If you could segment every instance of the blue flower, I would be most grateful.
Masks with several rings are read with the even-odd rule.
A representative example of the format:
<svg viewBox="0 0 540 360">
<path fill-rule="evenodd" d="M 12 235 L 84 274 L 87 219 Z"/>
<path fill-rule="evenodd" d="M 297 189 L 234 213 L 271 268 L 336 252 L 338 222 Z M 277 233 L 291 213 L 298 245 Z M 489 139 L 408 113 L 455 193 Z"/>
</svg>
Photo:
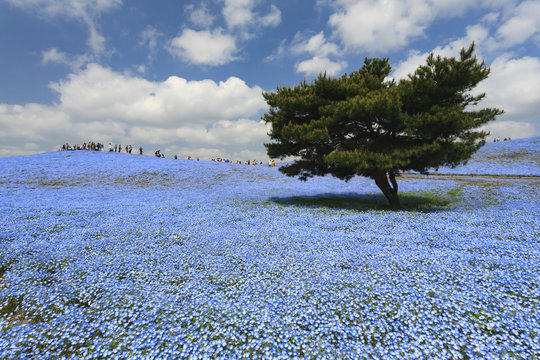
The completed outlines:
<svg viewBox="0 0 540 360">
<path fill-rule="evenodd" d="M 540 259 L 537 179 L 402 176 L 399 191 L 413 200 L 436 204 L 407 211 L 387 211 L 377 189 L 368 179 L 356 178 L 347 183 L 325 176 L 303 182 L 283 176 L 274 168 L 161 159 L 151 157 L 82 151 L 73 153 L 64 152 L 0 159 L 0 359 L 108 358 L 132 359 L 220 358 L 344 358 L 477 359 L 532 358 L 540 353 Z M 528 159 L 538 155 L 537 138 L 486 145 L 464 173 L 539 175 Z M 494 160 L 506 165 L 494 169 Z"/>
</svg>

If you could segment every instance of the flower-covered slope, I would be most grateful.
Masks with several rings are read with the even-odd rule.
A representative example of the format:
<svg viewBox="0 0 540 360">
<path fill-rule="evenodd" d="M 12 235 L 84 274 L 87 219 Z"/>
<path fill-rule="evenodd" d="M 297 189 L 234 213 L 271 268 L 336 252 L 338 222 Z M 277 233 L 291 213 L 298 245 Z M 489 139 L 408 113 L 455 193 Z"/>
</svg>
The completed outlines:
<svg viewBox="0 0 540 360">
<path fill-rule="evenodd" d="M 485 145 L 476 153 L 471 158 L 465 165 L 458 166 L 454 168 L 442 167 L 435 173 L 446 174 L 474 174 L 503 175 L 529 175 L 540 176 L 540 137 L 535 138 L 521 139 L 498 142 L 490 142 Z"/>
<path fill-rule="evenodd" d="M 347 183 L 328 177 L 300 181 L 282 176 L 276 168 L 166 159 L 114 153 L 62 152 L 0 159 L 0 359 L 123 358 L 180 358 L 185 357 L 248 358 L 505 359 L 528 359 L 540 356 L 540 259 L 539 182 L 537 178 L 435 177 L 403 176 L 399 181 L 405 211 L 390 211 L 375 185 L 368 179 L 356 178 Z M 511 146 L 513 142 L 493 144 Z"/>
</svg>

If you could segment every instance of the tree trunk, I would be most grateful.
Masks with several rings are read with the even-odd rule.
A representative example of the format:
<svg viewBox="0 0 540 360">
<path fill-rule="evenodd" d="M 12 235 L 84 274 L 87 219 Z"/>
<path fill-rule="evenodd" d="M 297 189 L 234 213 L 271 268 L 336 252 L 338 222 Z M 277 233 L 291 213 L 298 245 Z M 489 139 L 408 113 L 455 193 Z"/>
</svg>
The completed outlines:
<svg viewBox="0 0 540 360">
<path fill-rule="evenodd" d="M 401 206 L 398 194 L 398 186 L 397 182 L 395 178 L 395 174 L 393 170 L 389 171 L 378 171 L 374 173 L 371 177 L 375 180 L 376 184 L 383 193 L 389 202 L 392 209 L 400 209 Z"/>
</svg>

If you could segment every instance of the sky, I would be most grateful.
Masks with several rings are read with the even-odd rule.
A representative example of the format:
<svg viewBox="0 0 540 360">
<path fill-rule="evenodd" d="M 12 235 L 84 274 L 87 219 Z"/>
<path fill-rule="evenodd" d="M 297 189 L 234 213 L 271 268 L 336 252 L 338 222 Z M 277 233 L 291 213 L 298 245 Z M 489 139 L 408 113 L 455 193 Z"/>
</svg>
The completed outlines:
<svg viewBox="0 0 540 360">
<path fill-rule="evenodd" d="M 536 0 L 257 0 L 209 0 L 203 1 L 142 0 L 0 0 L 0 157 L 56 151 L 65 143 L 78 144 L 89 141 L 143 147 L 147 155 L 159 149 L 168 157 L 230 158 L 236 160 L 268 160 L 263 143 L 269 141 L 267 125 L 260 118 L 269 109 L 261 93 L 276 90 L 278 86 L 293 86 L 305 79 L 310 82 L 323 70 L 333 77 L 361 68 L 365 57 L 389 57 L 395 79 L 405 78 L 424 62 L 430 52 L 443 56 L 458 56 L 460 49 L 475 42 L 477 56 L 491 68 L 491 75 L 473 91 L 487 93 L 480 106 L 502 108 L 506 113 L 484 127 L 495 137 L 527 138 L 540 135 L 540 1 Z"/>
</svg>

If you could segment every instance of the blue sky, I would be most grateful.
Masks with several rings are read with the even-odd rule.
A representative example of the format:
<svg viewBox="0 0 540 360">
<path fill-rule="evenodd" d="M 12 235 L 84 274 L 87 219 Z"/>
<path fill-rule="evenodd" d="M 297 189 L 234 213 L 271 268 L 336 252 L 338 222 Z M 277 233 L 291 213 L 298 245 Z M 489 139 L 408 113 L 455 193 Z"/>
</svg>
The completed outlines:
<svg viewBox="0 0 540 360">
<path fill-rule="evenodd" d="M 268 109 L 260 92 L 274 90 L 279 85 L 294 85 L 305 78 L 310 80 L 323 70 L 335 76 L 360 68 L 365 57 L 390 57 L 394 78 L 402 78 L 422 64 L 430 52 L 452 57 L 475 40 L 478 54 L 492 68 L 491 76 L 477 88 L 488 94 L 481 106 L 503 108 L 506 113 L 486 127 L 493 136 L 520 138 L 540 135 L 540 2 L 503 0 L 338 0 L 334 1 L 266 0 L 151 1 L 133 0 L 0 0 L 0 80 L 0 157 L 57 150 L 62 143 L 82 143 L 89 140 L 143 146 L 148 154 L 160 149 L 168 156 L 198 156 L 204 159 L 223 157 L 242 160 L 267 158 L 262 144 L 267 140 L 267 127 L 259 118 Z"/>
</svg>

